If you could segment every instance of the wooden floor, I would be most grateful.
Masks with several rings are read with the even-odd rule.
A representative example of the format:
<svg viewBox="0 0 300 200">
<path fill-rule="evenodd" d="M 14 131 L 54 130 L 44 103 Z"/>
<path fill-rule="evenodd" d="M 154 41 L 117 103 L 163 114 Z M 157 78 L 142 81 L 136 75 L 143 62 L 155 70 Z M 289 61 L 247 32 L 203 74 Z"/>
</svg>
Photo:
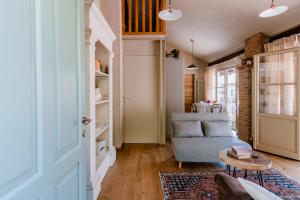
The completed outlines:
<svg viewBox="0 0 300 200">
<path fill-rule="evenodd" d="M 114 165 L 109 171 L 102 184 L 102 188 L 98 200 L 158 200 L 163 199 L 159 176 L 159 171 L 193 171 L 201 169 L 219 168 L 224 167 L 222 164 L 205 164 L 183 163 L 182 169 L 178 169 L 178 165 L 174 160 L 171 149 L 169 145 L 157 145 L 135 144 L 125 144 L 122 149 L 117 151 L 117 160 Z M 287 159 L 273 155 L 265 154 L 272 159 L 274 168 L 300 182 L 300 162 Z"/>
</svg>

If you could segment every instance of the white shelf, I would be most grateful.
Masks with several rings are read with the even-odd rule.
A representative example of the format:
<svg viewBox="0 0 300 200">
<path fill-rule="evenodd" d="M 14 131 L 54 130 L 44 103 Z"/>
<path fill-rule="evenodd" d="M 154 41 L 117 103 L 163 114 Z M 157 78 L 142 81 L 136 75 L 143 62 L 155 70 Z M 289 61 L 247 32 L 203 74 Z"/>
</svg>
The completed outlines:
<svg viewBox="0 0 300 200">
<path fill-rule="evenodd" d="M 98 137 L 103 133 L 110 127 L 108 125 L 102 128 L 103 129 L 99 128 L 96 128 L 96 139 Z"/>
<path fill-rule="evenodd" d="M 112 131 L 113 127 L 111 125 L 113 121 L 113 116 L 112 118 L 113 111 L 112 100 L 113 102 L 112 94 L 113 90 L 112 86 L 113 80 L 112 72 L 113 54 L 113 42 L 116 38 L 105 19 L 94 2 L 90 9 L 89 16 L 89 21 L 87 29 L 92 30 L 88 40 L 95 42 L 86 43 L 89 65 L 89 95 L 90 93 L 89 102 L 89 107 L 92 119 L 96 119 L 92 123 L 93 125 L 91 129 L 92 137 L 89 137 L 89 143 L 88 141 L 90 157 L 88 161 L 89 168 L 87 169 L 89 175 L 87 178 L 87 192 L 88 200 L 95 200 L 99 195 L 101 188 L 101 183 L 108 170 L 113 164 L 116 158 L 116 151 L 111 140 L 113 132 Z M 95 61 L 99 59 L 103 64 L 108 65 L 109 73 L 106 73 L 95 69 Z M 103 137 L 106 141 L 106 149 L 100 153 L 96 152 L 97 146 L 97 140 Z M 105 120 L 110 122 L 108 127 L 95 128 L 97 119 Z M 96 94 L 95 90 L 95 86 L 99 87 L 104 98 L 98 101 L 95 98 Z M 96 127 L 100 127 L 98 123 Z M 108 125 L 107 123 L 102 125 Z M 90 40 L 92 38 L 96 38 L 94 39 Z"/>
<path fill-rule="evenodd" d="M 96 169 L 98 170 L 101 166 L 104 161 L 109 154 L 108 155 L 109 151 L 107 148 L 103 153 L 98 153 L 100 154 L 96 155 Z"/>
<path fill-rule="evenodd" d="M 111 101 L 107 100 L 99 100 L 101 101 L 96 101 L 95 104 L 98 105 L 108 103 Z"/>
<path fill-rule="evenodd" d="M 95 74 L 95 76 L 98 77 L 109 77 L 109 74 L 103 73 L 105 72 L 97 71 L 96 69 Z"/>
</svg>

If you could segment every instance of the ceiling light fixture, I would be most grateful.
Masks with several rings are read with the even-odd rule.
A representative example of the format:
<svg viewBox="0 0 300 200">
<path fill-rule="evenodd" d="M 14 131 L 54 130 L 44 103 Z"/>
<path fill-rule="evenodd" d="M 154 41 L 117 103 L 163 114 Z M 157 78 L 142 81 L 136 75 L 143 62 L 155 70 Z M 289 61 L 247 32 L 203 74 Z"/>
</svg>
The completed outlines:
<svg viewBox="0 0 300 200">
<path fill-rule="evenodd" d="M 160 11 L 158 15 L 160 19 L 167 21 L 174 21 L 180 19 L 182 16 L 182 12 L 179 10 L 172 9 L 171 0 L 169 0 L 169 8 L 165 10 Z"/>
<path fill-rule="evenodd" d="M 192 42 L 192 64 L 187 67 L 187 69 L 198 69 L 198 66 L 194 64 L 194 51 L 193 53 L 194 47 L 194 42 L 196 42 L 192 39 L 189 40 Z"/>
<path fill-rule="evenodd" d="M 287 11 L 288 9 L 288 7 L 286 6 L 276 6 L 274 2 L 274 0 L 272 0 L 272 2 L 270 8 L 263 11 L 258 15 L 263 18 L 271 17 L 282 14 L 283 13 Z"/>
</svg>

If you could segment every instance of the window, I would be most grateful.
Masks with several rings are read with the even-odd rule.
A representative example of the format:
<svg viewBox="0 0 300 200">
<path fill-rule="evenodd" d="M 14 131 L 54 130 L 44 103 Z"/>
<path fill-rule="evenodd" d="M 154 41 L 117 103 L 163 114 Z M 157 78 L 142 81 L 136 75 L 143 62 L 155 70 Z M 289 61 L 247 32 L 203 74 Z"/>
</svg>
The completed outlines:
<svg viewBox="0 0 300 200">
<path fill-rule="evenodd" d="M 222 104 L 228 112 L 230 124 L 232 128 L 232 129 L 236 130 L 236 126 L 237 108 L 237 97 L 236 72 L 236 68 L 234 67 L 232 68 L 224 69 L 217 71 L 216 76 L 216 96 L 217 102 Z"/>
</svg>

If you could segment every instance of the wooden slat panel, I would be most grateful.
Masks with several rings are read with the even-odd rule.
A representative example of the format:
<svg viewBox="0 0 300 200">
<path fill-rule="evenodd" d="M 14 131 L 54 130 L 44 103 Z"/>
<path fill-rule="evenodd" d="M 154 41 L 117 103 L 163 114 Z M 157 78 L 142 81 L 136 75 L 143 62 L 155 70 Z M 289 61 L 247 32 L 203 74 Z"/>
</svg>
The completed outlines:
<svg viewBox="0 0 300 200">
<path fill-rule="evenodd" d="M 139 0 L 135 0 L 135 32 L 139 32 Z"/>
<path fill-rule="evenodd" d="M 145 0 L 142 0 L 142 32 L 146 32 L 146 20 L 145 5 Z"/>
<path fill-rule="evenodd" d="M 125 2 L 126 4 L 125 0 L 122 0 L 122 29 L 123 35 L 125 32 Z"/>
<path fill-rule="evenodd" d="M 158 18 L 158 14 L 161 10 L 166 8 L 165 0 L 122 0 L 122 24 L 123 22 L 122 29 L 123 35 L 160 35 L 165 34 L 165 29 L 166 23 Z M 152 20 L 153 16 L 155 18 Z"/>
<path fill-rule="evenodd" d="M 166 21 L 162 20 L 160 20 L 161 23 L 160 28 L 160 32 L 161 32 L 165 33 Z M 166 4 L 165 0 L 160 0 L 161 5 L 160 6 L 161 10 L 165 10 L 166 8 Z"/>
<path fill-rule="evenodd" d="M 161 32 L 134 32 L 128 33 L 130 32 L 124 32 L 123 35 L 165 35 Z"/>
<path fill-rule="evenodd" d="M 156 0 L 156 32 L 160 32 L 160 27 L 159 29 L 160 25 L 160 20 L 158 16 L 158 14 L 160 10 L 159 0 Z"/>
<path fill-rule="evenodd" d="M 152 32 L 152 1 L 154 0 L 149 0 L 149 32 Z"/>
<path fill-rule="evenodd" d="M 128 24 L 129 28 L 129 32 L 132 32 L 132 0 L 128 0 L 128 16 L 129 20 L 128 18 L 129 22 L 129 26 Z"/>
</svg>

